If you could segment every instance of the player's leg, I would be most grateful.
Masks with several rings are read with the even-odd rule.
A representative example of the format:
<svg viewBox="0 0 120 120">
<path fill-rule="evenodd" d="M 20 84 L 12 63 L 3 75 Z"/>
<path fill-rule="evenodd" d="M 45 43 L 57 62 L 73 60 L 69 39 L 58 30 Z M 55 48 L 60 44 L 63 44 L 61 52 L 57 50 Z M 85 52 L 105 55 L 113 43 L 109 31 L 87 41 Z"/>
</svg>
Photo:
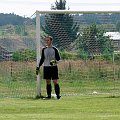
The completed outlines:
<svg viewBox="0 0 120 120">
<path fill-rule="evenodd" d="M 60 100 L 61 95 L 60 97 L 60 87 L 58 83 L 58 82 L 57 78 L 56 80 L 53 80 L 55 92 L 58 100 L 59 98 Z"/>
<path fill-rule="evenodd" d="M 47 98 L 51 98 L 51 90 L 52 92 L 51 80 L 48 80 L 47 78 L 46 83 L 46 88 L 47 94 Z"/>
<path fill-rule="evenodd" d="M 51 67 L 53 68 L 52 73 L 52 78 L 54 85 L 55 92 L 58 99 L 60 99 L 60 87 L 58 83 L 58 78 L 59 80 L 58 73 L 58 67 L 56 66 Z"/>
</svg>

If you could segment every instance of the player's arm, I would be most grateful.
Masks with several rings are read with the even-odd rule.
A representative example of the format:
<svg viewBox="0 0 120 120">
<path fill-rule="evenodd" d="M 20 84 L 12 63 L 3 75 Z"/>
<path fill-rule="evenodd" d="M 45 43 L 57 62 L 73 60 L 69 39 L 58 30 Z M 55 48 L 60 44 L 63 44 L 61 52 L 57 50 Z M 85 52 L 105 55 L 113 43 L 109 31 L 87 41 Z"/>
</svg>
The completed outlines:
<svg viewBox="0 0 120 120">
<path fill-rule="evenodd" d="M 60 60 L 60 56 L 58 51 L 57 48 L 54 47 L 55 53 L 55 58 L 58 62 Z"/>
<path fill-rule="evenodd" d="M 42 52 L 41 58 L 39 64 L 39 69 L 40 67 L 43 63 L 45 58 L 44 55 L 44 51 L 45 47 L 44 49 L 43 47 Z"/>
<path fill-rule="evenodd" d="M 40 58 L 39 66 L 36 67 L 36 74 L 37 76 L 41 65 L 43 64 L 44 60 L 44 47 L 42 50 L 41 60 Z"/>
</svg>

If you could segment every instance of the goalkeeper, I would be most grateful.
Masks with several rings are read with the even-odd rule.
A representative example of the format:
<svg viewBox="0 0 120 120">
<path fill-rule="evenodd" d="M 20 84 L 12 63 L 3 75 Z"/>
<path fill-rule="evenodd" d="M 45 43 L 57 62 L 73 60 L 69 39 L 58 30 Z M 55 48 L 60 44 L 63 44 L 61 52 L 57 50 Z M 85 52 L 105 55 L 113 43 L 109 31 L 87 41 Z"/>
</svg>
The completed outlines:
<svg viewBox="0 0 120 120">
<path fill-rule="evenodd" d="M 55 92 L 58 100 L 59 98 L 60 100 L 61 95 L 60 97 L 60 87 L 58 83 L 58 79 L 59 79 L 58 75 L 58 71 L 57 62 L 58 61 L 60 60 L 60 56 L 58 51 L 52 44 L 53 40 L 51 36 L 49 36 L 45 38 L 47 45 L 46 47 L 42 49 L 42 53 L 41 58 L 39 63 L 39 67 L 38 65 L 36 69 L 36 73 L 37 75 L 40 68 L 40 66 L 44 63 L 43 71 L 44 73 L 44 78 L 46 81 L 46 85 L 47 97 L 45 98 L 50 99 L 51 97 L 52 87 L 51 83 L 51 79 L 53 80 Z"/>
</svg>

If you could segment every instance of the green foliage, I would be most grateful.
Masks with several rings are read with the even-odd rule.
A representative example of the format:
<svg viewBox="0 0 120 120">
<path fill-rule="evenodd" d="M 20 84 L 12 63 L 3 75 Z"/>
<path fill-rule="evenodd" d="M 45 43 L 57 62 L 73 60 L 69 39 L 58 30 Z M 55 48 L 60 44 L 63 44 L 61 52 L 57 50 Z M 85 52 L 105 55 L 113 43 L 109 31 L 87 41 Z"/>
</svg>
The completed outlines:
<svg viewBox="0 0 120 120">
<path fill-rule="evenodd" d="M 120 52 L 119 54 L 115 54 L 115 60 L 118 60 L 119 62 L 120 58 Z"/>
<path fill-rule="evenodd" d="M 96 54 L 103 54 L 107 59 L 107 57 L 112 55 L 113 51 L 113 49 L 112 40 L 108 37 L 110 36 L 106 36 L 104 35 L 105 31 L 101 28 L 99 27 L 97 28 L 96 24 L 93 24 L 89 26 L 85 28 L 84 28 L 80 36 L 78 41 L 77 42 L 78 51 L 80 51 L 77 53 L 82 54 L 86 54 L 84 55 L 92 56 Z"/>
<path fill-rule="evenodd" d="M 28 34 L 25 30 L 25 26 L 21 25 L 23 26 L 17 25 L 15 27 L 15 33 L 19 35 L 27 36 Z"/>
<path fill-rule="evenodd" d="M 86 24 L 90 24 L 94 22 L 98 24 L 114 25 L 116 25 L 116 20 L 118 20 L 119 22 L 120 17 L 120 13 L 116 13 L 108 14 L 110 13 L 106 14 L 108 13 L 104 14 L 83 14 L 79 16 L 80 21 L 82 18 L 82 21 Z M 14 13 L 6 14 L 1 13 L 0 16 L 0 26 L 7 25 L 7 24 L 18 25 L 23 25 L 24 21 L 29 19 L 29 21 L 33 23 L 34 22 L 35 24 L 35 18 L 32 19 L 23 17 L 15 14 Z M 52 5 L 51 9 L 56 9 L 65 10 L 66 8 L 66 0 L 60 0 L 58 1 L 56 0 L 55 5 Z M 110 27 L 109 26 L 109 31 L 110 29 L 112 30 L 114 29 Z"/>
<path fill-rule="evenodd" d="M 105 50 L 101 56 L 103 57 L 103 60 L 104 58 L 107 62 L 107 60 L 112 61 L 113 55 L 114 54 L 110 53 L 106 48 Z"/>
<path fill-rule="evenodd" d="M 118 54 L 114 54 L 115 63 L 120 64 L 120 53 Z"/>
<path fill-rule="evenodd" d="M 65 10 L 66 8 L 66 0 L 59 0 L 59 2 L 56 0 L 55 5 L 56 6 L 52 6 L 51 9 L 54 9 L 57 10 L 55 9 L 60 10 Z"/>
<path fill-rule="evenodd" d="M 30 50 L 26 49 L 28 50 L 18 51 L 13 53 L 13 61 L 22 61 L 20 60 L 24 61 L 35 60 L 36 58 L 36 51 L 34 50 Z"/>
<path fill-rule="evenodd" d="M 22 25 L 23 23 L 23 22 L 27 19 L 21 16 L 13 14 L 15 13 L 10 14 L 12 13 L 8 14 L 5 14 L 1 13 L 0 16 L 0 26 L 9 24 L 16 25 Z"/>
<path fill-rule="evenodd" d="M 78 59 L 79 58 L 80 58 L 84 60 L 86 60 L 88 57 L 87 51 L 86 53 L 83 49 L 79 49 L 77 52 Z"/>
<path fill-rule="evenodd" d="M 116 30 L 120 32 L 120 22 L 119 20 L 116 24 Z"/>
<path fill-rule="evenodd" d="M 65 49 L 68 48 L 72 41 L 73 42 L 76 38 L 77 40 L 78 34 L 77 35 L 79 27 L 79 25 L 78 24 L 74 22 L 73 17 L 73 15 L 67 14 L 49 14 L 45 15 L 45 22 L 44 26 L 42 23 L 41 27 L 43 31 L 47 34 L 52 36 L 54 40 L 54 45 L 58 47 L 61 47 Z M 62 4 L 62 3 L 57 2 L 56 5 L 56 9 L 59 8 L 59 4 L 61 6 Z M 64 3 L 63 4 L 63 6 L 67 5 L 66 4 L 66 2 L 64 1 L 59 1 Z M 60 7 L 61 10 L 62 8 L 62 10 L 65 8 Z"/>
<path fill-rule="evenodd" d="M 15 28 L 15 33 L 19 35 L 21 35 L 22 29 L 21 31 L 21 27 L 17 25 Z"/>
<path fill-rule="evenodd" d="M 78 27 L 77 23 L 74 23 L 73 18 L 73 16 L 68 14 L 54 14 L 52 15 L 46 15 L 45 18 L 45 26 L 42 26 L 43 31 L 47 34 L 52 36 L 53 37 L 55 46 L 60 47 L 60 46 L 64 48 L 65 50 L 76 38 L 77 40 L 78 35 L 78 33 L 77 35 L 78 31 L 79 27 Z M 57 27 L 54 27 L 55 26 Z"/>
<path fill-rule="evenodd" d="M 67 52 L 66 50 L 62 50 L 64 51 L 60 51 L 60 55 L 62 59 L 76 59 L 77 57 L 78 56 L 74 53 Z"/>
</svg>

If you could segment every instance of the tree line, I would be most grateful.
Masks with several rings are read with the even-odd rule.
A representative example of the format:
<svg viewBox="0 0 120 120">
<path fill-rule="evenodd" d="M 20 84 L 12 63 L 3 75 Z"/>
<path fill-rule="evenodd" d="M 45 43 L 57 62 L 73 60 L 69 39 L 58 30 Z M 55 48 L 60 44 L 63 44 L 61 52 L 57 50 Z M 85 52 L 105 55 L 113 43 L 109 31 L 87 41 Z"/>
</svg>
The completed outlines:
<svg viewBox="0 0 120 120">
<path fill-rule="evenodd" d="M 15 14 L 13 13 L 8 14 L 0 13 L 0 26 L 9 25 L 7 24 L 16 25 L 23 25 L 26 20 L 31 18 L 26 18 Z"/>
<path fill-rule="evenodd" d="M 104 14 L 88 14 L 76 15 L 74 16 L 74 20 L 78 20 L 80 24 L 81 23 L 82 25 L 82 23 L 87 24 L 91 24 L 89 23 L 93 22 L 97 24 L 104 24 L 104 22 L 105 20 L 107 24 L 117 24 L 117 22 L 120 22 L 120 14 L 119 13 L 115 13 L 109 14 L 110 13 L 106 14 L 108 13 Z M 0 13 L 0 26 L 7 25 L 7 24 L 18 25 L 23 25 L 26 20 L 31 18 L 26 18 L 15 14 L 13 13 L 8 14 Z M 61 9 L 62 7 L 62 9 L 65 8 L 66 10 L 66 7 L 65 6 L 61 7 L 53 7 L 52 5 L 52 9 L 59 9 L 57 10 Z M 45 21 L 44 19 L 44 16 L 42 16 L 41 18 L 43 25 Z M 34 22 L 35 22 L 35 21 L 34 17 L 33 19 L 30 20 Z M 55 5 L 59 5 L 58 3 Z M 66 5 L 66 3 L 63 4 Z M 117 21 L 118 19 L 119 21 Z"/>
</svg>

